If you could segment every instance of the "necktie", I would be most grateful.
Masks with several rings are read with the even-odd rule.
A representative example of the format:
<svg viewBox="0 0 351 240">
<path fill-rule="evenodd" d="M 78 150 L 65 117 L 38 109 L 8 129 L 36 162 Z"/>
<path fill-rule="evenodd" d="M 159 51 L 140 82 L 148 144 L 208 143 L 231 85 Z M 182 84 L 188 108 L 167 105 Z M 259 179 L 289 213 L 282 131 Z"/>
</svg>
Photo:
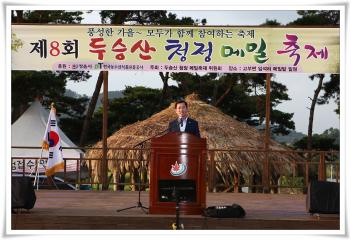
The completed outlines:
<svg viewBox="0 0 351 240">
<path fill-rule="evenodd" d="M 180 118 L 180 126 L 183 127 L 183 118 Z"/>
</svg>

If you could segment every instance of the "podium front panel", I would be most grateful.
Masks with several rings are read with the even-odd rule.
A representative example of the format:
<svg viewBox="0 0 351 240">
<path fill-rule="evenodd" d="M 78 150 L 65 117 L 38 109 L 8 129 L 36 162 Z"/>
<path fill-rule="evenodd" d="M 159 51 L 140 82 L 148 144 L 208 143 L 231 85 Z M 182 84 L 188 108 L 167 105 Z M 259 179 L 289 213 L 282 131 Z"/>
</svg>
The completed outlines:
<svg viewBox="0 0 351 240">
<path fill-rule="evenodd" d="M 201 214 L 206 205 L 205 172 L 206 146 L 206 139 L 199 138 L 191 134 L 183 133 L 169 133 L 161 137 L 152 139 L 151 142 L 151 151 L 152 155 L 150 167 L 150 191 L 149 214 L 175 214 L 176 201 L 180 202 L 180 212 L 183 214 Z"/>
</svg>

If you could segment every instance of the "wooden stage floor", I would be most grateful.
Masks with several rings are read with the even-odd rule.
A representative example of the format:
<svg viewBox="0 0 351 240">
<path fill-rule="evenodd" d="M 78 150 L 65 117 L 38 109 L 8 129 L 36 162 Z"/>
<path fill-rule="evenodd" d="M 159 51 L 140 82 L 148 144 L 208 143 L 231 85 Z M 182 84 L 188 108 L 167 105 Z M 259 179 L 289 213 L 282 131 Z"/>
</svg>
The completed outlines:
<svg viewBox="0 0 351 240">
<path fill-rule="evenodd" d="M 154 230 L 163 229 L 171 230 L 171 224 L 175 222 L 175 215 L 146 215 L 139 207 L 120 212 L 115 210 L 137 205 L 138 197 L 138 192 L 83 191 L 55 190 L 40 190 L 36 192 L 37 201 L 34 208 L 29 211 L 23 210 L 12 215 L 12 229 L 40 230 L 45 229 L 58 230 L 87 229 L 94 230 L 107 229 L 111 230 L 132 229 L 150 229 Z M 207 206 L 239 204 L 245 209 L 247 215 L 243 218 L 210 218 L 194 215 L 180 215 L 180 221 L 186 229 L 204 229 L 243 230 L 247 229 L 266 230 L 339 230 L 340 226 L 339 214 L 329 214 L 311 215 L 306 212 L 306 195 L 247 193 L 206 193 Z M 141 203 L 148 208 L 149 192 L 141 192 Z"/>
</svg>

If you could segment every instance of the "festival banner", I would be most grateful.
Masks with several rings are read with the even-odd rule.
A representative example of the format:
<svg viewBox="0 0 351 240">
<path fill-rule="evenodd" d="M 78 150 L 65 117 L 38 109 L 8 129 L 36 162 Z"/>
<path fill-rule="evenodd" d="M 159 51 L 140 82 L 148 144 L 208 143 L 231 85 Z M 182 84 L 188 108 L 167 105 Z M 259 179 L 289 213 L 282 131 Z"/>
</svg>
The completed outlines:
<svg viewBox="0 0 351 240">
<path fill-rule="evenodd" d="M 190 72 L 265 73 L 269 72 L 274 73 L 280 72 L 295 73 L 339 73 L 340 64 L 340 28 L 328 28 L 244 27 L 179 26 L 133 26 L 87 25 L 12 25 L 12 70 L 42 70 L 75 71 L 101 70 L 112 71 L 149 71 Z"/>
</svg>

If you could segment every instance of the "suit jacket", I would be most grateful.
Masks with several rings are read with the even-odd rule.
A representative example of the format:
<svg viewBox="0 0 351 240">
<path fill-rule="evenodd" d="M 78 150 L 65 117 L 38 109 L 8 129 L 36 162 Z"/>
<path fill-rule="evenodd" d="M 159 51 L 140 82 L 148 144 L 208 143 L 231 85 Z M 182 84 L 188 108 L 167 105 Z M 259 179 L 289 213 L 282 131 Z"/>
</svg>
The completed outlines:
<svg viewBox="0 0 351 240">
<path fill-rule="evenodd" d="M 200 137 L 200 133 L 197 121 L 188 117 L 187 119 L 185 131 L 186 133 L 190 133 L 199 137 Z M 176 120 L 170 122 L 169 125 L 169 132 L 180 132 L 180 128 L 179 124 L 178 119 L 174 119 Z"/>
</svg>

